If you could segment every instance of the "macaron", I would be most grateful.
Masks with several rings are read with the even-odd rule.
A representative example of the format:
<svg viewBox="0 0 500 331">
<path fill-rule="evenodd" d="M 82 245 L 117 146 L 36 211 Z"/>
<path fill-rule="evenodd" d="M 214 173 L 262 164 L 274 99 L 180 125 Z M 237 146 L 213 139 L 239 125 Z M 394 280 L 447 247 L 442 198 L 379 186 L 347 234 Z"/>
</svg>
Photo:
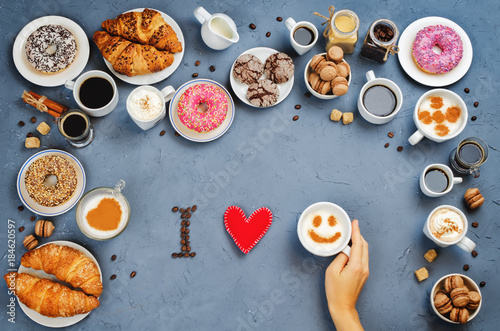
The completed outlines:
<svg viewBox="0 0 500 331">
<path fill-rule="evenodd" d="M 337 77 L 337 70 L 335 65 L 331 66 L 332 65 L 325 65 L 320 71 L 320 78 L 325 81 L 330 81 Z M 333 62 L 329 62 L 330 63 L 334 64 L 333 63 Z M 329 63 L 327 62 L 329 61 L 325 61 L 325 62 Z"/>
<path fill-rule="evenodd" d="M 333 94 L 337 96 L 341 96 L 347 93 L 348 89 L 348 81 L 343 77 L 335 77 L 331 82 L 331 86 Z"/>
<path fill-rule="evenodd" d="M 330 89 L 331 88 L 330 81 L 323 81 L 320 77 L 316 72 L 314 72 L 309 75 L 308 80 L 313 90 L 323 95 L 327 94 Z"/>
<path fill-rule="evenodd" d="M 337 72 L 338 76 L 346 78 L 349 76 L 350 71 L 350 67 L 348 63 L 346 62 L 341 62 L 337 64 Z"/>
<path fill-rule="evenodd" d="M 469 295 L 469 290 L 465 287 L 458 287 L 460 288 L 455 288 L 451 291 L 450 296 L 454 306 L 459 308 L 466 307 L 469 303 L 470 302 Z"/>
<path fill-rule="evenodd" d="M 481 300 L 481 297 L 479 293 L 475 291 L 470 291 L 469 294 L 469 298 L 470 300 L 466 308 L 473 310 L 477 308 L 478 308 L 479 304 Z"/>
<path fill-rule="evenodd" d="M 443 291 L 438 291 L 440 292 L 437 292 L 434 298 L 434 304 L 439 313 L 443 315 L 447 314 L 451 311 L 453 307 L 450 299 L 447 294 Z"/>
<path fill-rule="evenodd" d="M 449 293 L 455 288 L 463 287 L 464 285 L 464 283 L 462 277 L 457 275 L 456 275 L 446 278 L 444 285 L 445 290 L 448 294 Z"/>
<path fill-rule="evenodd" d="M 332 46 L 328 51 L 326 57 L 328 61 L 333 61 L 336 63 L 338 63 L 342 61 L 344 53 L 342 49 L 338 46 Z"/>
<path fill-rule="evenodd" d="M 310 66 L 313 70 L 319 74 L 320 70 L 320 64 L 327 61 L 323 55 L 317 54 L 319 55 L 315 55 L 311 60 Z"/>
<path fill-rule="evenodd" d="M 450 320 L 452 320 L 454 322 L 458 322 L 461 324 L 466 324 L 469 318 L 469 314 L 468 310 L 464 308 L 459 308 L 455 307 L 451 310 L 450 315 Z"/>
</svg>

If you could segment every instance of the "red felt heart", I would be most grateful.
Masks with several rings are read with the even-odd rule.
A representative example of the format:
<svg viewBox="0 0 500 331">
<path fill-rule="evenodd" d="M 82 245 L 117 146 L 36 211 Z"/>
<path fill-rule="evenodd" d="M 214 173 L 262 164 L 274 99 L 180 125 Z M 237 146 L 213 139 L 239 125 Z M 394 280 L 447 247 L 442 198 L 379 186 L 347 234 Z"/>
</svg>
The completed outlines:
<svg viewBox="0 0 500 331">
<path fill-rule="evenodd" d="M 253 212 L 249 218 L 246 218 L 245 214 L 242 209 L 236 206 L 230 206 L 226 211 L 224 215 L 224 222 L 226 229 L 242 252 L 246 254 L 253 248 L 266 233 L 272 222 L 272 212 L 267 208 L 261 208 Z"/>
</svg>

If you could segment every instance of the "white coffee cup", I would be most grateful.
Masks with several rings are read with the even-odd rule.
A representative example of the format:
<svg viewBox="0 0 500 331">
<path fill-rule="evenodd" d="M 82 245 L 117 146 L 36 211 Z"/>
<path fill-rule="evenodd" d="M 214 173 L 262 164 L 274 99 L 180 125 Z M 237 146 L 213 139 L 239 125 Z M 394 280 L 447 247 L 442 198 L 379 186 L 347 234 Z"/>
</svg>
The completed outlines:
<svg viewBox="0 0 500 331">
<path fill-rule="evenodd" d="M 392 81 L 388 79 L 384 78 L 376 78 L 374 72 L 371 70 L 366 73 L 367 82 L 362 88 L 358 98 L 358 110 L 361 116 L 367 121 L 373 124 L 383 124 L 387 123 L 393 119 L 397 115 L 400 110 L 402 106 L 403 100 L 403 95 L 398 85 Z M 373 114 L 368 111 L 364 104 L 363 98 L 368 89 L 376 85 L 380 85 L 387 88 L 393 92 L 396 98 L 396 105 L 393 111 L 389 115 L 385 116 L 378 116 Z"/>
<path fill-rule="evenodd" d="M 318 39 L 318 31 L 314 24 L 307 21 L 296 22 L 293 18 L 289 17 L 285 22 L 286 27 L 290 30 L 290 41 L 292 46 L 299 55 L 302 55 L 309 51 L 314 46 Z M 301 28 L 301 26 L 311 31 L 314 36 L 312 41 L 307 45 L 303 45 L 298 43 L 295 39 L 294 35 L 297 29 Z"/>
<path fill-rule="evenodd" d="M 453 188 L 454 184 L 462 183 L 463 179 L 460 177 L 455 177 L 451 169 L 447 166 L 443 164 L 435 163 L 436 164 L 431 164 L 426 167 L 422 172 L 420 178 L 420 188 L 424 194 L 430 197 L 439 197 L 444 195 L 450 192 Z M 448 186 L 444 191 L 440 192 L 436 192 L 430 189 L 425 182 L 425 176 L 429 170 L 434 169 L 441 171 L 446 175 L 448 182 Z"/>
<path fill-rule="evenodd" d="M 304 248 L 314 255 L 325 257 L 335 255 L 342 252 L 348 256 L 350 256 L 350 247 L 348 244 L 351 238 L 351 233 L 352 229 L 350 219 L 346 212 L 339 206 L 330 202 L 319 202 L 309 206 L 302 212 L 297 225 L 297 231 L 299 239 Z M 333 215 L 338 223 L 338 228 L 336 224 L 334 230 L 331 230 L 329 235 L 337 231 L 341 232 L 341 236 L 337 240 L 339 241 L 328 247 L 329 244 L 319 244 L 317 245 L 307 237 L 310 230 L 318 229 L 322 226 L 322 232 L 326 226 L 328 232 L 329 221 L 325 219 L 321 222 L 322 224 L 317 227 L 313 225 L 312 220 L 315 215 Z"/>
<path fill-rule="evenodd" d="M 467 123 L 468 114 L 467 107 L 465 103 L 462 98 L 455 93 L 449 90 L 445 89 L 434 89 L 425 93 L 420 97 L 415 106 L 413 118 L 417 128 L 417 130 L 408 140 L 411 145 L 415 145 L 421 141 L 425 137 L 436 142 L 443 142 L 453 138 L 457 136 L 462 132 L 465 127 Z M 442 137 L 436 134 L 432 134 L 425 130 L 422 123 L 419 119 L 419 109 L 423 101 L 431 95 L 436 96 L 440 96 L 444 98 L 449 98 L 449 100 L 460 107 L 461 111 L 461 123 L 458 129 L 453 133 Z"/>
<path fill-rule="evenodd" d="M 69 80 L 65 82 L 65 87 L 69 89 L 73 90 L 73 96 L 80 109 L 90 116 L 96 117 L 100 117 L 104 116 L 108 114 L 114 110 L 118 103 L 119 95 L 116 83 L 110 75 L 105 72 L 98 70 L 91 70 L 79 76 L 77 80 L 73 81 Z M 105 79 L 112 85 L 113 91 L 113 95 L 110 101 L 104 106 L 100 108 L 90 108 L 86 106 L 81 102 L 79 94 L 81 85 L 88 79 L 94 77 L 99 77 Z"/>
<path fill-rule="evenodd" d="M 156 88 L 152 86 L 144 85 L 145 86 L 140 86 L 133 90 L 129 95 L 126 102 L 127 110 L 129 115 L 136 124 L 143 130 L 147 130 L 153 127 L 161 121 L 166 115 L 166 108 L 165 103 L 172 99 L 175 93 L 175 89 L 170 85 L 162 89 L 161 91 Z M 161 103 L 161 110 L 158 114 L 151 118 L 140 118 L 133 109 L 133 99 L 140 91 L 148 91 L 158 96 Z"/>
<path fill-rule="evenodd" d="M 465 215 L 462 211 L 455 207 L 450 205 L 442 205 L 435 208 L 429 215 L 425 224 L 424 223 L 423 231 L 425 235 L 439 246 L 442 247 L 447 247 L 455 244 L 462 249 L 468 252 L 472 252 L 476 245 L 474 242 L 467 237 L 465 235 L 468 229 L 468 223 L 467 219 Z M 440 209 L 449 209 L 458 213 L 464 222 L 464 226 L 463 231 L 456 240 L 452 241 L 443 241 L 436 237 L 431 233 L 430 224 L 432 216 Z"/>
</svg>

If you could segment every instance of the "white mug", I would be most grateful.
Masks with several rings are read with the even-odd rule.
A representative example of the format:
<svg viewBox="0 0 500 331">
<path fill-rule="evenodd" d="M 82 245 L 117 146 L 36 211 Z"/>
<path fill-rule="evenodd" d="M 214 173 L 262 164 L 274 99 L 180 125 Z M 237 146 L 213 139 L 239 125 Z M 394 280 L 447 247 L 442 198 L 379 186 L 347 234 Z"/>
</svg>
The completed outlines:
<svg viewBox="0 0 500 331">
<path fill-rule="evenodd" d="M 297 23 L 294 19 L 290 17 L 285 22 L 286 27 L 290 30 L 290 41 L 292 46 L 299 55 L 302 55 L 309 51 L 314 46 L 318 39 L 318 31 L 314 24 L 306 21 L 301 21 Z M 297 29 L 302 28 L 300 27 L 304 27 L 312 32 L 314 36 L 312 41 L 307 45 L 303 45 L 298 43 L 295 39 L 294 35 Z"/>
<path fill-rule="evenodd" d="M 149 130 L 160 122 L 166 115 L 166 108 L 165 103 L 172 99 L 175 93 L 175 89 L 170 85 L 162 89 L 161 91 L 156 88 L 152 86 L 144 85 L 146 86 L 140 86 L 133 90 L 129 95 L 126 102 L 127 110 L 129 115 L 136 124 L 143 130 Z M 131 98 L 138 92 L 143 90 L 147 90 L 152 92 L 156 94 L 160 98 L 162 106 L 160 113 L 153 118 L 149 119 L 142 119 L 135 115 L 132 109 L 132 104 Z"/>
<path fill-rule="evenodd" d="M 332 256 L 342 252 L 348 256 L 350 256 L 350 252 L 351 248 L 348 244 L 351 238 L 352 227 L 350 219 L 346 212 L 339 206 L 330 202 L 319 202 L 309 206 L 302 212 L 297 225 L 297 231 L 299 239 L 304 248 L 314 255 L 326 257 L 327 256 Z M 333 249 L 328 249 L 328 247 L 315 248 L 307 237 L 308 231 L 314 228 L 314 224 L 310 224 L 307 222 L 312 222 L 311 217 L 316 214 L 334 215 L 337 222 L 340 222 L 339 226 L 343 229 L 343 234 L 336 240 L 340 240 L 338 244 L 333 247 Z M 329 226 L 327 219 L 322 221 L 323 226 Z"/>
<path fill-rule="evenodd" d="M 447 166 L 443 164 L 436 163 L 427 166 L 423 171 L 420 177 L 420 188 L 424 194 L 430 197 L 439 197 L 444 195 L 450 192 L 453 188 L 454 184 L 462 183 L 463 179 L 460 177 L 455 177 L 451 169 Z M 432 190 L 426 185 L 425 180 L 425 176 L 429 170 L 434 169 L 444 172 L 447 178 L 448 182 L 448 186 L 444 191 L 440 192 L 436 192 Z"/>
<path fill-rule="evenodd" d="M 467 106 L 466 105 L 462 98 L 455 93 L 449 90 L 445 89 L 434 89 L 425 93 L 420 97 L 415 106 L 413 118 L 417 128 L 417 130 L 408 140 L 411 145 L 415 145 L 421 141 L 425 137 L 436 142 L 443 142 L 453 138 L 457 136 L 462 132 L 466 125 L 468 116 Z M 436 134 L 430 132 L 424 129 L 424 126 L 419 119 L 419 109 L 423 101 L 431 95 L 442 96 L 450 99 L 460 107 L 461 111 L 461 123 L 459 128 L 453 133 L 442 137 Z"/>
<path fill-rule="evenodd" d="M 376 78 L 374 72 L 371 70 L 366 73 L 367 82 L 362 88 L 358 98 L 358 110 L 361 116 L 367 121 L 373 124 L 383 124 L 387 123 L 393 119 L 397 115 L 400 110 L 402 106 L 403 100 L 403 95 L 398 85 L 392 81 L 388 79 L 384 78 Z M 380 85 L 385 87 L 392 91 L 396 98 L 396 104 L 395 108 L 389 115 L 385 116 L 378 116 L 371 113 L 365 107 L 363 99 L 365 94 L 368 89 L 376 85 Z"/>
<path fill-rule="evenodd" d="M 119 95 L 116 83 L 110 75 L 105 72 L 98 70 L 94 70 L 83 73 L 75 82 L 69 80 L 65 82 L 65 87 L 69 89 L 73 90 L 73 96 L 80 109 L 90 116 L 97 117 L 101 117 L 106 115 L 113 111 L 118 103 Z M 113 95 L 111 100 L 104 106 L 100 108 L 90 108 L 86 106 L 81 102 L 79 94 L 81 85 L 88 79 L 94 77 L 99 77 L 105 79 L 112 85 L 113 91 Z"/>
<path fill-rule="evenodd" d="M 476 244 L 465 235 L 468 229 L 468 222 L 466 217 L 464 213 L 459 209 L 453 206 L 449 205 L 442 205 L 435 208 L 429 215 L 424 225 L 423 230 L 425 235 L 439 246 L 442 247 L 447 247 L 455 244 L 463 250 L 468 252 L 472 252 L 475 248 Z M 437 238 L 431 233 L 430 226 L 430 220 L 433 214 L 440 209 L 444 209 L 445 208 L 450 209 L 456 212 L 460 215 L 464 222 L 464 229 L 462 233 L 459 238 L 454 241 L 449 242 L 441 240 Z"/>
</svg>

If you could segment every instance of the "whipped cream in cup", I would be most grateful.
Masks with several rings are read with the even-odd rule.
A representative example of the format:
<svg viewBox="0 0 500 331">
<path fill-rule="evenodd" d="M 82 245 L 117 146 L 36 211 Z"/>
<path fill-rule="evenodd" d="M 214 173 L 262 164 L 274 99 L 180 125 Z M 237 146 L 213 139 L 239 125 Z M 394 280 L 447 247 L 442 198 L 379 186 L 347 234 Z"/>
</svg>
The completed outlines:
<svg viewBox="0 0 500 331">
<path fill-rule="evenodd" d="M 140 86 L 133 90 L 129 95 L 126 102 L 127 110 L 133 121 L 143 130 L 149 130 L 161 121 L 166 115 L 166 108 L 165 103 L 171 99 L 175 93 L 175 89 L 170 85 L 162 89 L 161 91 L 152 86 L 144 85 L 146 86 Z"/>
</svg>

